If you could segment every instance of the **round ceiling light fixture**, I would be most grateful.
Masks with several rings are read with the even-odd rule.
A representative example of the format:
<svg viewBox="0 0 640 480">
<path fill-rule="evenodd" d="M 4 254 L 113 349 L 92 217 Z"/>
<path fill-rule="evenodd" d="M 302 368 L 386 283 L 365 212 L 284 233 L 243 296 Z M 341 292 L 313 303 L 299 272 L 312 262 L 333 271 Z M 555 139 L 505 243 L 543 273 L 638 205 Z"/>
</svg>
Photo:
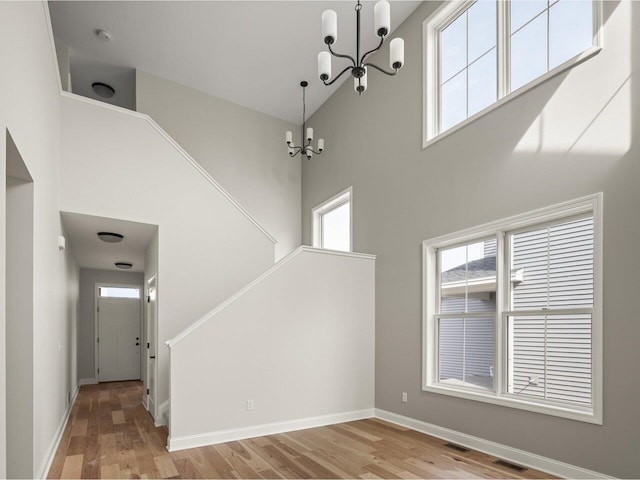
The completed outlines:
<svg viewBox="0 0 640 480">
<path fill-rule="evenodd" d="M 107 42 L 111 40 L 111 34 L 108 32 L 102 29 L 97 29 L 95 32 L 96 36 L 101 40 Z"/>
<path fill-rule="evenodd" d="M 117 233 L 109 232 L 98 232 L 97 234 L 100 239 L 104 242 L 109 243 L 118 243 L 122 241 L 124 237 L 123 235 Z"/>
<path fill-rule="evenodd" d="M 114 88 L 107 84 L 100 82 L 93 82 L 92 85 L 92 89 L 95 94 L 102 98 L 112 98 L 115 94 Z"/>
<path fill-rule="evenodd" d="M 117 268 L 125 270 L 128 270 L 132 268 L 133 264 L 128 262 L 116 262 L 115 265 Z"/>
<path fill-rule="evenodd" d="M 115 94 L 114 88 L 109 85 L 102 82 L 93 82 L 92 85 L 92 89 L 95 94 L 102 98 L 112 98 Z"/>
</svg>

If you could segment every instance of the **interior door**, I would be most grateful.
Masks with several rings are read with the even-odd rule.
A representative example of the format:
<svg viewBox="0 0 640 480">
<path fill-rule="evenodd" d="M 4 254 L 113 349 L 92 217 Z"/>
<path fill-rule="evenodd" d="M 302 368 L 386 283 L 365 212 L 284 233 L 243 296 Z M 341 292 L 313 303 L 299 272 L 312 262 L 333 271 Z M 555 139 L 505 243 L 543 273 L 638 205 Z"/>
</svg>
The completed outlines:
<svg viewBox="0 0 640 480">
<path fill-rule="evenodd" d="M 140 379 L 140 340 L 141 311 L 140 300 L 131 298 L 118 298 L 98 297 L 98 339 L 99 361 L 98 381 L 103 382 L 112 381 L 135 380 Z"/>
<path fill-rule="evenodd" d="M 156 414 L 155 408 L 156 404 L 155 400 L 156 396 L 156 354 L 157 332 L 157 293 L 156 280 L 154 276 L 149 282 L 147 301 L 147 316 L 146 320 L 147 342 L 147 385 L 148 389 L 147 398 L 147 409 L 155 420 Z"/>
</svg>

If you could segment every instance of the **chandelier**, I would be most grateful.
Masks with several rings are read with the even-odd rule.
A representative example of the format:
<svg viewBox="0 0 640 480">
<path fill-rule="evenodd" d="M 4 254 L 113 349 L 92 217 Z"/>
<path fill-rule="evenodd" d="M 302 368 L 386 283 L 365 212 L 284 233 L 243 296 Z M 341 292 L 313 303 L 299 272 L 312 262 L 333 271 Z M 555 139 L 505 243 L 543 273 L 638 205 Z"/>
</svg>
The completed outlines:
<svg viewBox="0 0 640 480">
<path fill-rule="evenodd" d="M 382 48 L 385 38 L 390 33 L 390 5 L 388 1 L 384 0 L 379 1 L 374 7 L 375 33 L 380 39 L 377 47 L 360 56 L 360 15 L 362 7 L 361 1 L 358 0 L 355 7 L 356 17 L 356 53 L 355 58 L 349 55 L 337 53 L 331 48 L 337 39 L 337 13 L 332 10 L 326 10 L 322 15 L 322 34 L 324 42 L 328 47 L 328 51 L 318 53 L 318 74 L 321 81 L 327 86 L 332 84 L 349 70 L 354 79 L 354 89 L 360 96 L 367 88 L 367 71 L 369 66 L 389 76 L 395 76 L 404 63 L 404 41 L 400 38 L 393 39 L 390 43 L 390 60 L 389 64 L 392 71 L 388 71 L 372 63 L 366 62 L 367 57 Z M 332 81 L 331 61 L 331 56 L 348 59 L 352 64 L 344 68 Z"/>
<path fill-rule="evenodd" d="M 318 139 L 318 151 L 313 150 L 311 143 L 313 140 L 313 128 L 306 128 L 306 136 L 305 138 L 306 116 L 306 111 L 305 90 L 308 85 L 308 81 L 303 81 L 299 83 L 303 90 L 302 98 L 303 102 L 303 114 L 302 118 L 303 120 L 301 132 L 301 146 L 295 146 L 293 140 L 293 135 L 292 131 L 287 131 L 285 137 L 288 148 L 288 152 L 291 157 L 293 157 L 299 153 L 306 156 L 310 160 L 314 153 L 320 155 L 324 149 L 324 139 Z"/>
</svg>

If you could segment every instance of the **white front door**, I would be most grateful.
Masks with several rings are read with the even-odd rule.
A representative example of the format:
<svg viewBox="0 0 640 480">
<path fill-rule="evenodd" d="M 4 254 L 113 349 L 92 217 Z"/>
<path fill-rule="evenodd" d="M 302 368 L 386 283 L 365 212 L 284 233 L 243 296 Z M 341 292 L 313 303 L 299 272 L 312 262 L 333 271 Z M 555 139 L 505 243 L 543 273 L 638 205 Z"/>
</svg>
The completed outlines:
<svg viewBox="0 0 640 480">
<path fill-rule="evenodd" d="M 99 353 L 98 378 L 99 382 L 130 380 L 140 379 L 140 353 L 141 337 L 140 326 L 141 308 L 140 299 L 126 298 L 111 298 L 99 297 L 98 302 L 98 341 L 97 345 Z"/>
<path fill-rule="evenodd" d="M 157 295 L 156 278 L 154 277 L 149 282 L 147 302 L 147 356 L 147 384 L 148 388 L 147 399 L 147 409 L 155 420 L 156 415 L 155 408 L 156 404 L 155 400 L 156 392 L 156 352 L 157 330 Z"/>
</svg>

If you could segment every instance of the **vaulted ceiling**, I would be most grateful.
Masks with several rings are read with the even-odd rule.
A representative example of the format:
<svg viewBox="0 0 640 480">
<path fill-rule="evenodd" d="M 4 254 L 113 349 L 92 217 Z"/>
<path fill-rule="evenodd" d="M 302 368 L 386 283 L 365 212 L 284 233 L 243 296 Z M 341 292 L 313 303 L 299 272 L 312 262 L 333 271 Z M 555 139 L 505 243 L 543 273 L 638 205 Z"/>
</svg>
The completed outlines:
<svg viewBox="0 0 640 480">
<path fill-rule="evenodd" d="M 200 90 L 235 103 L 297 124 L 301 123 L 301 95 L 299 83 L 302 79 L 310 82 L 307 92 L 307 111 L 310 116 L 342 82 L 326 88 L 317 78 L 317 55 L 324 47 L 321 37 L 321 14 L 326 8 L 338 12 L 338 39 L 334 49 L 353 55 L 355 51 L 355 1 L 235 1 L 178 1 L 53 1 L 49 2 L 54 35 L 70 46 L 71 60 L 75 65 L 74 90 L 82 88 L 87 73 L 111 65 L 120 72 L 130 69 L 138 69 Z M 373 24 L 373 2 L 365 1 L 362 13 L 362 50 L 372 48 L 377 44 Z M 415 1 L 391 1 L 392 31 L 422 2 Z M 102 28 L 112 35 L 108 42 L 99 39 L 94 32 Z M 334 73 L 342 70 L 342 63 L 333 59 Z M 388 55 L 388 46 L 384 46 L 383 55 Z"/>
</svg>

